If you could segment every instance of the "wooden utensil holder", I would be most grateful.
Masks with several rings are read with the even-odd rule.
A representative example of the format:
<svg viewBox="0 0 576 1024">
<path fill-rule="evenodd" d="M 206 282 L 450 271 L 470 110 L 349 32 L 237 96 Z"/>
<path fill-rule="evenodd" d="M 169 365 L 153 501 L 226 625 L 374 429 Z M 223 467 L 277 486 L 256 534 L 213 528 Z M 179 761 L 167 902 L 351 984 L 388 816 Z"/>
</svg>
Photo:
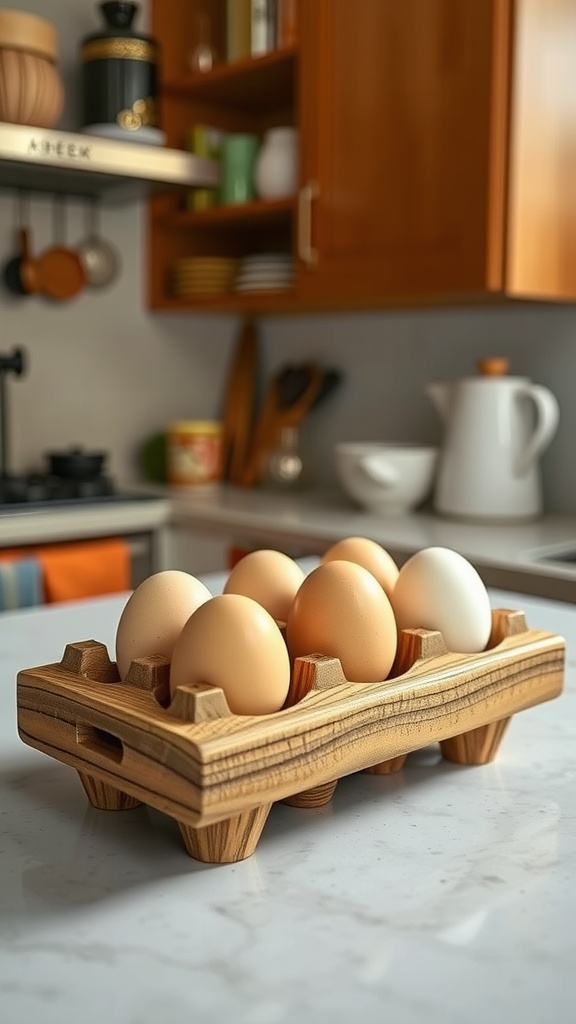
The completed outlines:
<svg viewBox="0 0 576 1024">
<path fill-rule="evenodd" d="M 202 684 L 182 686 L 170 698 L 168 662 L 158 656 L 134 661 L 123 683 L 104 645 L 92 640 L 69 644 L 60 663 L 19 671 L 17 681 L 18 727 L 21 740 L 76 769 L 92 805 L 114 811 L 145 803 L 170 815 L 178 822 L 188 854 L 202 861 L 218 863 L 240 861 L 253 853 L 273 802 L 281 800 L 298 807 L 317 807 L 331 800 L 338 778 L 362 770 L 382 774 L 399 770 L 409 752 L 439 741 L 444 758 L 464 765 L 485 764 L 495 756 L 507 723 L 512 714 L 560 695 L 563 686 L 565 643 L 561 636 L 527 628 L 523 612 L 496 610 L 488 649 L 478 655 L 448 653 L 440 633 L 426 630 L 403 630 L 392 676 L 382 683 L 360 684 L 345 680 L 339 659 L 314 655 L 296 659 L 289 697 L 283 710 L 258 718 L 231 714 L 222 689 Z"/>
</svg>

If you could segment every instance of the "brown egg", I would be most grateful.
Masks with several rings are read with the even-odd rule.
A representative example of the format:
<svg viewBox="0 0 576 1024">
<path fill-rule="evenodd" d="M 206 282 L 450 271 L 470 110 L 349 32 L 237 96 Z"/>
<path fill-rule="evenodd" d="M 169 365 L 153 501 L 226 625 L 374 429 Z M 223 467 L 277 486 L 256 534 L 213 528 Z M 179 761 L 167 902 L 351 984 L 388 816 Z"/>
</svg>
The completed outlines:
<svg viewBox="0 0 576 1024">
<path fill-rule="evenodd" d="M 133 659 L 153 655 L 161 655 L 170 660 L 174 646 L 186 621 L 195 610 L 213 596 L 203 583 L 188 573 L 177 570 L 165 570 L 152 575 L 143 581 L 133 592 L 123 610 L 116 633 L 116 658 L 120 676 L 124 679 Z"/>
<path fill-rule="evenodd" d="M 306 577 L 295 598 L 287 623 L 287 642 L 291 658 L 316 653 L 336 657 L 340 660 L 346 678 L 353 682 L 374 682 L 384 680 L 390 672 L 397 649 L 397 629 L 390 601 L 374 576 L 365 568 L 352 562 L 341 560 L 320 565 Z"/>
<path fill-rule="evenodd" d="M 290 663 L 287 648 L 279 628 L 270 614 L 259 604 L 245 595 L 228 594 L 213 598 L 198 608 L 186 623 L 174 648 L 170 674 L 170 686 L 172 694 L 179 685 L 201 682 L 220 687 L 224 692 L 231 712 L 241 715 L 261 715 L 279 710 L 285 702 L 290 682 Z"/>
<path fill-rule="evenodd" d="M 329 548 L 322 556 L 321 560 L 322 564 L 335 560 L 344 560 L 349 561 L 365 567 L 378 581 L 389 598 L 392 594 L 399 572 L 398 566 L 386 550 L 379 544 L 371 539 L 360 537 L 348 537 L 339 541 Z"/>
<path fill-rule="evenodd" d="M 304 572 L 294 560 L 282 552 L 270 549 L 260 549 L 247 554 L 234 566 L 229 575 L 224 588 L 224 594 L 239 594 L 250 597 L 263 606 L 276 621 L 286 621 L 296 593 L 305 577 Z"/>
</svg>

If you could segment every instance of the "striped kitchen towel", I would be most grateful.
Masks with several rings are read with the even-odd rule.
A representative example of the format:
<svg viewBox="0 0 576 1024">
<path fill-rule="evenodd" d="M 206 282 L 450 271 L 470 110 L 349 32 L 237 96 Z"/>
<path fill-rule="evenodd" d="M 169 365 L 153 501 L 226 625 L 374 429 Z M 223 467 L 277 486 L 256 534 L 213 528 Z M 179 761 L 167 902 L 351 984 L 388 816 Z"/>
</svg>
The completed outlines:
<svg viewBox="0 0 576 1024">
<path fill-rule="evenodd" d="M 0 563 L 0 611 L 5 611 L 36 606 L 43 602 L 42 572 L 39 559 L 27 557 Z"/>
</svg>

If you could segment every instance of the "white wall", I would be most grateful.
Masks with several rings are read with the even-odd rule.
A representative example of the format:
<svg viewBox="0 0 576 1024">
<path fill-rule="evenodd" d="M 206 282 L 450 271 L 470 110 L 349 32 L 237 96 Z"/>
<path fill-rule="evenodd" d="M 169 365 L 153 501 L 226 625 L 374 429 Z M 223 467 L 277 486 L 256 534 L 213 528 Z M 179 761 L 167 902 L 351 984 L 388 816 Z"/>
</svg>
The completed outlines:
<svg viewBox="0 0 576 1024">
<path fill-rule="evenodd" d="M 9 382 L 13 464 L 16 470 L 30 469 L 47 449 L 77 443 L 112 451 L 112 471 L 123 481 L 135 473 L 135 451 L 144 437 L 178 416 L 201 417 L 218 415 L 236 324 L 231 317 L 150 315 L 145 308 L 145 236 L 140 206 L 104 212 L 102 231 L 122 250 L 123 272 L 116 284 L 104 293 L 86 293 L 67 305 L 53 305 L 32 297 L 17 301 L 0 292 L 0 352 L 9 351 L 15 344 L 25 345 L 31 361 L 27 378 Z M 512 358 L 512 369 L 552 388 L 561 403 L 561 429 L 543 461 L 547 509 L 576 512 L 576 478 L 572 448 L 576 430 L 576 406 L 573 383 L 576 376 L 576 309 L 526 306 L 514 309 L 403 313 L 376 313 L 269 319 L 262 323 L 264 375 L 285 362 L 314 358 L 344 370 L 345 382 L 339 392 L 311 415 L 303 435 L 320 480 L 333 480 L 332 444 L 340 439 L 439 439 L 439 422 L 424 389 L 426 382 L 471 373 L 479 355 L 504 354 Z M 61 127 L 77 128 L 78 40 L 97 26 L 96 5 L 92 0 L 11 0 L 11 6 L 42 13 L 60 26 L 68 104 Z M 45 198 L 33 201 L 33 243 L 38 250 L 51 241 L 51 207 Z M 11 253 L 13 241 L 13 197 L 2 194 L 0 198 L 0 262 Z M 70 221 L 70 242 L 81 237 L 82 210 L 73 209 Z"/>
</svg>

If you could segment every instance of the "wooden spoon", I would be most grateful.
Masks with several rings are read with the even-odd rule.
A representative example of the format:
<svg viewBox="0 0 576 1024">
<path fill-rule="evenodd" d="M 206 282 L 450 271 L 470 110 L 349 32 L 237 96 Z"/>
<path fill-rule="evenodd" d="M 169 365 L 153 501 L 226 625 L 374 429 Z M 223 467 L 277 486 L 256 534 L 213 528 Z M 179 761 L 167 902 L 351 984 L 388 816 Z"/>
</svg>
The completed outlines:
<svg viewBox="0 0 576 1024">
<path fill-rule="evenodd" d="M 257 325 L 249 318 L 243 324 L 228 377 L 224 409 L 223 478 L 234 483 L 240 483 L 248 449 L 250 431 L 252 423 L 258 347 Z"/>
<path fill-rule="evenodd" d="M 78 294 L 85 287 L 86 277 L 82 262 L 76 251 L 66 246 L 65 241 L 64 198 L 57 195 L 54 200 L 54 245 L 37 258 L 35 262 L 36 290 L 46 296 L 56 301 L 66 301 Z"/>
<path fill-rule="evenodd" d="M 322 385 L 323 375 L 319 368 L 313 362 L 299 366 L 287 366 L 280 370 L 271 380 L 265 396 L 261 412 L 255 427 L 251 445 L 240 481 L 244 486 L 254 486 L 260 482 L 266 455 L 273 449 L 277 442 L 282 428 L 299 424 L 318 399 Z"/>
</svg>

